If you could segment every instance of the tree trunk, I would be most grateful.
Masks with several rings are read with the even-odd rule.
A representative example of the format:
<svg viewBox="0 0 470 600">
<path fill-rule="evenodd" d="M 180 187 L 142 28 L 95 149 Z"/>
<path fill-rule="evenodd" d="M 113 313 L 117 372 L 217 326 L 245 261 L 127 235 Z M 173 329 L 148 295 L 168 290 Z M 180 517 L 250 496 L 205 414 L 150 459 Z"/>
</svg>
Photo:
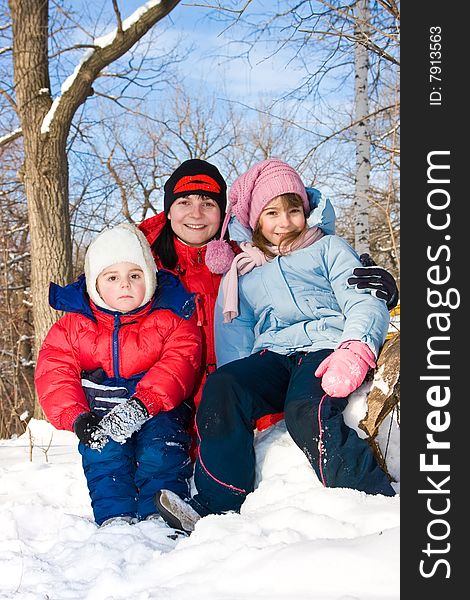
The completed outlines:
<svg viewBox="0 0 470 600">
<path fill-rule="evenodd" d="M 89 55 L 81 61 L 71 80 L 56 101 L 53 114 L 49 113 L 52 104 L 49 75 L 48 38 L 48 0 L 9 0 L 13 29 L 13 62 L 17 110 L 23 135 L 25 160 L 21 173 L 27 198 L 31 248 L 31 285 L 35 334 L 34 359 L 48 331 L 59 315 L 48 306 L 48 289 L 50 281 L 63 285 L 70 282 L 72 275 L 72 250 L 68 195 L 68 164 L 66 152 L 66 143 L 72 120 L 78 108 L 93 91 L 91 86 L 102 70 L 129 50 L 153 25 L 164 17 L 178 4 L 179 0 L 161 0 L 156 4 L 147 3 L 134 13 L 135 18 L 124 28 L 115 2 L 117 28 L 107 44 L 97 44 Z M 42 411 L 36 402 L 35 417 L 43 417 Z M 41 132 L 47 114 L 50 129 Z"/>
<path fill-rule="evenodd" d="M 47 332 L 60 315 L 49 306 L 48 295 L 49 284 L 51 280 L 61 285 L 69 283 L 72 277 L 72 257 L 70 223 L 68 197 L 68 172 L 65 154 L 65 145 L 58 142 L 54 145 L 38 144 L 38 155 L 30 154 L 30 158 L 25 160 L 25 186 L 29 208 L 29 221 L 31 244 L 31 287 L 33 300 L 33 318 L 35 335 L 34 352 L 35 359 Z M 41 418 L 43 414 L 37 402 L 34 413 L 35 418 Z"/>
<path fill-rule="evenodd" d="M 394 410 L 399 410 L 400 400 L 400 331 L 386 341 L 379 355 L 372 385 L 367 398 L 367 415 L 360 421 L 359 426 L 368 436 L 368 440 L 381 467 L 388 473 L 384 455 L 377 441 L 379 429 L 387 416 Z"/>
<path fill-rule="evenodd" d="M 57 313 L 49 307 L 48 288 L 51 280 L 63 285 L 71 279 L 72 255 L 68 195 L 68 169 L 66 153 L 66 134 L 57 135 L 51 140 L 47 134 L 41 134 L 41 125 L 51 106 L 48 66 L 48 2 L 44 0 L 9 0 L 13 24 L 13 42 L 14 72 L 17 108 L 23 134 L 25 157 L 22 173 L 28 205 L 28 212 L 31 249 L 31 289 L 33 301 L 32 309 L 35 335 L 34 352 L 35 358 L 47 332 L 57 319 Z M 42 417 L 41 407 L 35 406 L 35 417 Z"/>
<path fill-rule="evenodd" d="M 370 252 L 369 243 L 369 184 L 371 167 L 370 162 L 370 137 L 368 120 L 369 110 L 368 85 L 369 58 L 367 44 L 369 29 L 368 25 L 370 16 L 369 0 L 358 0 L 356 7 L 355 36 L 355 95 L 356 153 L 355 202 L 354 200 L 355 214 L 355 249 L 360 254 Z"/>
</svg>

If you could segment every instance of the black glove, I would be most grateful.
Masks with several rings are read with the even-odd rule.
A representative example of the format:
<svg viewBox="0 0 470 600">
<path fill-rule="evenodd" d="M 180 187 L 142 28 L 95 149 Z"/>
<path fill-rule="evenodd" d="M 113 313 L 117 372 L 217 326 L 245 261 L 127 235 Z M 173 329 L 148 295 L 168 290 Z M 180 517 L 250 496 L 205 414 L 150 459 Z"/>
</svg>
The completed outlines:
<svg viewBox="0 0 470 600">
<path fill-rule="evenodd" d="M 368 253 L 364 253 L 360 255 L 359 259 L 363 267 L 368 267 L 377 266 L 375 262 L 372 258 Z"/>
<path fill-rule="evenodd" d="M 375 266 L 373 259 L 367 254 L 361 254 L 360 259 L 364 267 L 354 269 L 352 277 L 348 278 L 348 284 L 356 287 L 359 289 L 370 289 L 373 295 L 386 301 L 388 311 L 397 306 L 399 298 L 399 292 L 394 278 L 388 271 L 380 267 Z"/>
<path fill-rule="evenodd" d="M 101 449 L 106 444 L 106 439 L 103 435 L 99 433 L 99 424 L 102 418 L 91 412 L 84 412 L 76 418 L 73 424 L 73 428 L 74 432 L 82 443 L 94 449 Z"/>
<path fill-rule="evenodd" d="M 101 420 L 98 427 L 98 434 L 104 436 L 110 436 L 115 442 L 124 443 L 134 433 L 139 430 L 144 423 L 149 418 L 149 414 L 144 404 L 136 397 L 133 397 L 127 401 L 117 405 L 106 415 Z"/>
</svg>

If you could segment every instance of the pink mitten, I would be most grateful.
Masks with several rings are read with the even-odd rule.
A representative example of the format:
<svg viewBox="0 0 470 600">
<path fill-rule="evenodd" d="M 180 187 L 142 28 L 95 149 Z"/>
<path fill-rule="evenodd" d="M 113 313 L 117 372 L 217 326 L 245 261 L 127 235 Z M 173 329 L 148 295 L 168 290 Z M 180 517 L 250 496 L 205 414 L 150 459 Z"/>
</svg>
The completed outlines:
<svg viewBox="0 0 470 600">
<path fill-rule="evenodd" d="M 369 369 L 376 367 L 374 354 L 367 344 L 355 340 L 351 340 L 343 343 L 320 364 L 315 372 L 315 377 L 322 377 L 322 387 L 327 394 L 331 397 L 346 397 L 360 386 L 364 379 Z"/>
</svg>

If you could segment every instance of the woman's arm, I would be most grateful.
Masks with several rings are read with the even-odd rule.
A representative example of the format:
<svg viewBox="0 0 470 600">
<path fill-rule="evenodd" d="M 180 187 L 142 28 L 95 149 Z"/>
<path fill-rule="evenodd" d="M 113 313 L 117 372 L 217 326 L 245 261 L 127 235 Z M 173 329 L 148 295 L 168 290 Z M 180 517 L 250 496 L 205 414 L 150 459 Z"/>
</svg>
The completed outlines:
<svg viewBox="0 0 470 600">
<path fill-rule="evenodd" d="M 356 253 L 346 241 L 336 236 L 330 236 L 327 257 L 327 266 L 329 279 L 339 305 L 345 317 L 345 323 L 343 333 L 340 340 L 340 344 L 350 340 L 358 340 L 366 343 L 371 349 L 376 357 L 385 340 L 389 324 L 389 313 L 385 301 L 372 295 L 370 289 L 366 289 L 363 293 L 359 293 L 348 285 L 348 280 L 353 269 L 362 266 Z"/>
</svg>

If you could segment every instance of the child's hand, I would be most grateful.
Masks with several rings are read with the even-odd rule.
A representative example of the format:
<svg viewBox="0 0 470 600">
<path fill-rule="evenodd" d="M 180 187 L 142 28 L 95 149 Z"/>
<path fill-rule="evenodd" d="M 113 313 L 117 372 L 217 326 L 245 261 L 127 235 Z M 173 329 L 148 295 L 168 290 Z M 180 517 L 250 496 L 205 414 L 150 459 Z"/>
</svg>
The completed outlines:
<svg viewBox="0 0 470 600">
<path fill-rule="evenodd" d="M 101 418 L 93 412 L 84 412 L 76 418 L 73 424 L 73 428 L 74 432 L 82 443 L 93 449 L 99 449 L 103 448 L 107 440 L 104 435 L 100 433 L 99 425 Z"/>
<path fill-rule="evenodd" d="M 123 443 L 134 433 L 140 429 L 143 424 L 148 418 L 149 414 L 143 403 L 138 398 L 134 397 L 127 401 L 117 405 L 106 415 L 101 420 L 98 427 L 99 433 L 104 436 L 110 436 L 115 442 Z"/>
<path fill-rule="evenodd" d="M 346 397 L 360 386 L 364 379 L 369 369 L 375 367 L 375 357 L 372 351 L 365 343 L 353 340 L 342 344 L 319 365 L 315 372 L 315 377 L 322 377 L 321 385 L 325 392 L 331 397 Z"/>
</svg>

